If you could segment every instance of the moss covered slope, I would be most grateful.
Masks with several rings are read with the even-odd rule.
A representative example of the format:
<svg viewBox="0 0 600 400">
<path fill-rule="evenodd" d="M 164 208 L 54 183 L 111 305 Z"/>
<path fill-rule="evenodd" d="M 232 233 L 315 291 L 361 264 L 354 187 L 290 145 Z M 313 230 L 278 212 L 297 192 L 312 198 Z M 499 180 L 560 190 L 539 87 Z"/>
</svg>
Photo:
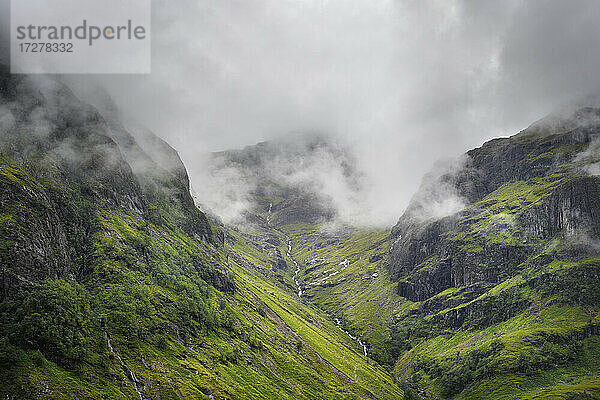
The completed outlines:
<svg viewBox="0 0 600 400">
<path fill-rule="evenodd" d="M 394 370 L 398 377 L 439 397 L 460 399 L 551 398 L 600 398 L 599 366 L 597 362 L 600 309 L 600 246 L 600 179 L 593 171 L 599 160 L 597 143 L 600 132 L 597 109 L 580 109 L 567 117 L 544 119 L 514 137 L 494 140 L 468 153 L 462 165 L 426 182 L 392 232 L 390 273 L 398 283 L 398 294 L 406 298 L 408 306 L 396 316 L 390 346 L 401 354 Z M 441 217 L 423 212 L 434 187 L 445 188 L 445 195 L 459 197 L 465 207 Z"/>
<path fill-rule="evenodd" d="M 11 125 L 1 138 L 0 185 L 0 258 L 2 289 L 0 300 L 0 396 L 11 398 L 106 398 L 163 398 L 265 399 L 396 398 L 403 395 L 391 376 L 352 347 L 352 342 L 327 319 L 255 273 L 252 264 L 261 265 L 261 258 L 251 251 L 259 245 L 250 239 L 230 247 L 221 228 L 210 225 L 208 219 L 195 207 L 188 191 L 188 178 L 178 158 L 167 158 L 174 153 L 166 144 L 157 145 L 162 154 L 144 150 L 118 124 L 78 101 L 65 86 L 2 74 L 1 82 L 3 107 L 11 114 Z"/>
</svg>

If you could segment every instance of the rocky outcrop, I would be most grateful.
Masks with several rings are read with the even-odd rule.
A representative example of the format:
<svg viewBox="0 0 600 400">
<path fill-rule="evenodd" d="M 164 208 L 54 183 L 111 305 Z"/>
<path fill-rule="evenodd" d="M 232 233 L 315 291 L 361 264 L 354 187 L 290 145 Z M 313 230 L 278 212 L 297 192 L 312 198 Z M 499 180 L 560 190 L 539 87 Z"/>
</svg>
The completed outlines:
<svg viewBox="0 0 600 400">
<path fill-rule="evenodd" d="M 566 119 L 549 124 L 548 120 L 542 120 L 516 136 L 489 141 L 480 148 L 470 151 L 458 166 L 434 177 L 427 178 L 392 231 L 390 251 L 390 274 L 398 282 L 398 294 L 414 301 L 424 301 L 448 288 L 482 284 L 496 284 L 513 275 L 525 261 L 540 250 L 551 239 L 576 239 L 580 241 L 600 236 L 600 177 L 585 173 L 585 163 L 580 156 L 600 135 L 599 109 L 581 109 Z M 447 197 L 455 196 L 462 208 L 443 216 L 427 215 L 428 202 L 440 199 L 439 188 L 444 188 Z"/>
<path fill-rule="evenodd" d="M 541 239 L 547 238 L 562 233 L 571 237 L 580 233 L 595 236 L 600 235 L 600 176 L 582 176 L 569 181 L 561 185 L 548 196 L 542 200 L 540 204 L 534 206 L 526 213 L 520 214 L 519 221 L 524 230 L 523 235 L 528 238 Z"/>
<path fill-rule="evenodd" d="M 277 226 L 300 223 L 316 224 L 328 221 L 335 217 L 335 212 L 333 207 L 326 207 L 327 202 L 326 199 L 320 199 L 317 195 L 297 193 L 273 206 L 273 210 L 275 214 L 271 222 Z"/>
<path fill-rule="evenodd" d="M 415 301 L 423 301 L 444 290 L 452 287 L 452 259 L 448 258 L 434 264 L 431 269 L 418 271 L 410 276 L 410 280 L 400 281 L 398 285 L 397 291 L 399 295 Z"/>
<path fill-rule="evenodd" d="M 5 298 L 12 288 L 27 284 L 37 284 L 46 279 L 73 278 L 76 272 L 73 268 L 69 243 L 55 203 L 50 199 L 48 193 L 34 182 L 28 182 L 20 172 L 6 164 L 0 163 L 0 264 L 1 268 L 0 277 L 2 287 L 0 299 Z"/>
</svg>

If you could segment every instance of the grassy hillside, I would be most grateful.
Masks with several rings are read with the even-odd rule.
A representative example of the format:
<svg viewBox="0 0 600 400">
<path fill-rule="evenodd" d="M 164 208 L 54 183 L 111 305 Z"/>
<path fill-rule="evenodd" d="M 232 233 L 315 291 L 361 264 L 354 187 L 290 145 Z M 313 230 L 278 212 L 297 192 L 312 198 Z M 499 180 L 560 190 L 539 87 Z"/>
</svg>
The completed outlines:
<svg viewBox="0 0 600 400">
<path fill-rule="evenodd" d="M 263 252 L 258 250 L 254 243 L 250 241 L 243 235 L 232 232 L 234 243 L 231 247 L 231 251 L 242 257 L 232 261 L 233 271 L 237 281 L 246 287 L 249 292 L 271 313 L 281 320 L 290 329 L 295 333 L 300 347 L 315 350 L 326 363 L 354 382 L 358 387 L 350 391 L 360 397 L 373 395 L 379 398 L 396 398 L 401 395 L 401 391 L 393 384 L 389 375 L 378 365 L 373 361 L 363 356 L 362 351 L 350 337 L 336 326 L 332 320 L 317 310 L 302 302 L 298 296 L 280 283 L 279 285 L 266 281 L 263 277 L 266 269 L 270 268 L 269 264 L 260 258 Z"/>
<path fill-rule="evenodd" d="M 4 238 L 17 229 L 25 238 L 30 235 L 26 213 L 34 211 L 32 206 L 22 208 L 27 196 L 43 197 L 63 199 L 75 216 L 92 206 L 86 222 L 94 226 L 88 238 L 79 229 L 69 233 L 69 242 L 87 241 L 89 262 L 80 280 L 69 277 L 48 278 L 33 286 L 25 285 L 6 296 L 0 306 L 3 347 L 2 359 L 3 395 L 19 398 L 43 397 L 62 398 L 80 397 L 109 398 L 151 397 L 157 394 L 162 398 L 194 397 L 233 398 L 396 398 L 402 394 L 388 374 L 354 348 L 352 341 L 332 323 L 289 293 L 261 278 L 249 265 L 265 266 L 253 242 L 240 238 L 233 248 L 223 248 L 194 238 L 167 220 L 154 223 L 136 213 L 95 207 L 87 203 L 69 188 L 59 188 L 36 178 L 28 167 L 5 161 L 0 165 L 3 190 L 23 191 L 21 201 L 4 202 L 2 217 Z M 66 228 L 77 223 L 63 216 L 61 222 Z M 3 249 L 10 251 L 12 243 L 4 240 Z"/>
<path fill-rule="evenodd" d="M 450 216 L 420 222 L 410 215 L 411 206 L 392 234 L 394 249 L 392 271 L 397 276 L 400 294 L 409 299 L 394 321 L 390 346 L 402 352 L 394 371 L 398 378 L 441 398 L 463 399 L 550 398 L 561 399 L 600 398 L 599 378 L 600 258 L 598 243 L 598 179 L 588 168 L 597 161 L 595 128 L 586 124 L 589 118 L 575 119 L 578 123 L 547 125 L 543 122 L 511 138 L 495 140 L 469 153 L 472 163 L 442 178 L 451 183 L 470 201 L 466 208 Z M 583 110 L 584 115 L 597 111 Z"/>
<path fill-rule="evenodd" d="M 13 399 L 129 398 L 288 399 L 541 399 L 600 399 L 600 196 L 598 128 L 585 123 L 600 110 L 581 110 L 573 123 L 538 124 L 511 138 L 494 140 L 468 153 L 466 164 L 426 182 L 392 232 L 344 226 L 332 229 L 331 205 L 303 186 L 277 182 L 280 171 L 271 171 L 263 188 L 261 172 L 273 156 L 315 160 L 324 152 L 354 180 L 346 153 L 317 140 L 282 153 L 277 145 L 265 144 L 219 155 L 242 168 L 249 163 L 248 179 L 252 179 L 252 206 L 240 226 L 226 226 L 210 220 L 192 203 L 187 172 L 173 148 L 150 134 L 143 149 L 119 122 L 78 101 L 65 87 L 53 83 L 40 88 L 25 78 L 0 74 L 3 102 L 14 123 L 0 140 L 0 396 Z M 461 209 L 442 216 L 427 212 L 438 198 L 460 196 Z"/>
<path fill-rule="evenodd" d="M 423 221 L 409 215 L 427 208 L 413 204 L 387 241 L 388 233 L 347 228 L 333 232 L 311 223 L 270 226 L 271 217 L 264 206 L 255 222 L 254 236 L 264 239 L 270 233 L 279 237 L 278 248 L 288 262 L 285 270 L 275 266 L 259 272 L 285 290 L 302 290 L 302 299 L 338 319 L 341 326 L 367 345 L 369 356 L 383 365 L 394 365 L 394 375 L 425 398 L 487 399 L 522 398 L 598 398 L 598 295 L 600 197 L 593 167 L 599 160 L 594 128 L 586 125 L 593 110 L 581 110 L 577 122 L 547 125 L 544 120 L 510 139 L 498 139 L 470 152 L 465 166 L 432 182 L 439 187 L 456 186 L 456 192 L 448 191 L 445 196 L 462 196 L 467 206 L 452 215 Z M 291 256 L 300 266 L 298 275 L 285 249 L 289 241 L 292 247 Z M 415 201 L 435 199 L 435 193 L 426 192 Z M 279 199 L 266 199 L 277 213 Z"/>
<path fill-rule="evenodd" d="M 422 387 L 426 387 L 444 398 L 468 399 L 473 398 L 561 398 L 568 393 L 573 398 L 584 398 L 583 393 L 598 396 L 600 392 L 597 357 L 600 350 L 598 338 L 599 305 L 597 274 L 600 258 L 593 258 L 572 262 L 560 262 L 554 259 L 550 264 L 524 266 L 521 273 L 497 285 L 471 301 L 463 301 L 468 295 L 469 288 L 449 289 L 425 303 L 413 304 L 413 311 L 401 315 L 393 334 L 396 345 L 406 350 L 396 365 L 395 371 L 400 378 Z M 435 301 L 443 305 L 425 312 Z"/>
<path fill-rule="evenodd" d="M 66 88 L 51 83 L 50 92 L 38 91 L 27 79 L 0 75 L 0 87 L 11 96 L 9 111 L 15 118 L 15 126 L 0 139 L 0 339 L 0 397 L 15 399 L 47 398 L 140 399 L 158 398 L 265 399 L 395 399 L 404 396 L 390 374 L 362 354 L 351 339 L 320 312 L 299 301 L 290 290 L 256 272 L 270 269 L 269 256 L 258 239 L 226 228 L 212 226 L 190 199 L 187 174 L 173 150 L 162 142 L 155 142 L 162 154 L 146 153 L 116 121 L 107 121 L 95 111 L 78 102 Z M 34 98 L 49 124 L 43 133 L 32 136 L 28 118 Z M 56 101 L 63 105 L 57 108 L 43 106 Z"/>
<path fill-rule="evenodd" d="M 360 337 L 367 347 L 369 356 L 383 364 L 393 363 L 387 344 L 390 332 L 389 325 L 404 302 L 396 293 L 397 284 L 391 281 L 386 266 L 389 232 L 358 230 L 350 228 L 336 233 L 328 233 L 316 228 L 304 225 L 284 226 L 283 229 L 291 238 L 294 250 L 293 255 L 303 265 L 299 280 L 303 289 L 305 298 L 338 319 L 343 327 L 354 335 Z"/>
</svg>

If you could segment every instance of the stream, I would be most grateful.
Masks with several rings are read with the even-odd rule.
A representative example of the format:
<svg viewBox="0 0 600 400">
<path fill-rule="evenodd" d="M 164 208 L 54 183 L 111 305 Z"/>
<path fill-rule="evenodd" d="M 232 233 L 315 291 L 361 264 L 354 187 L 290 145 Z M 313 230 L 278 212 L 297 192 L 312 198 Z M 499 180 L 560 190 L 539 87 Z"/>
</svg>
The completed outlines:
<svg viewBox="0 0 600 400">
<path fill-rule="evenodd" d="M 137 383 L 139 382 L 135 374 L 124 362 L 118 353 L 114 349 L 111 342 L 110 338 L 105 329 L 104 334 L 107 344 L 108 349 L 110 354 L 114 355 L 119 362 L 123 370 L 127 372 L 127 378 L 131 383 L 140 400 L 144 400 L 141 390 L 138 388 Z"/>
<path fill-rule="evenodd" d="M 266 220 L 268 225 L 270 226 L 271 224 L 271 220 L 272 208 L 273 204 L 272 201 L 269 205 L 268 214 Z"/>
<path fill-rule="evenodd" d="M 355 336 L 354 336 L 344 329 L 343 329 L 341 325 L 341 321 L 337 318 L 333 319 L 335 320 L 337 326 L 340 330 L 346 334 L 353 340 L 357 342 L 362 348 L 365 356 L 368 356 L 368 352 L 367 347 L 361 340 Z"/>
<path fill-rule="evenodd" d="M 295 272 L 293 276 L 293 279 L 295 283 L 298 288 L 298 296 L 302 298 L 302 290 L 300 285 L 297 279 L 297 276 L 300 271 L 300 265 L 292 258 L 291 253 L 292 247 L 290 238 L 286 235 L 286 239 L 288 240 L 288 249 L 286 255 L 287 255 L 289 259 L 291 259 L 295 266 L 296 267 Z"/>
<path fill-rule="evenodd" d="M 298 281 L 298 275 L 300 271 L 300 266 L 291 255 L 292 245 L 291 238 L 284 232 L 279 231 L 285 236 L 288 246 L 287 250 L 286 255 L 293 263 L 295 267 L 295 271 L 293 277 L 294 282 L 298 290 L 297 295 L 302 298 L 302 289 Z M 268 212 L 266 220 L 268 225 L 271 226 L 271 219 L 273 202 L 270 202 Z"/>
<path fill-rule="evenodd" d="M 298 289 L 297 293 L 299 297 L 302 297 L 303 292 L 297 277 L 300 271 L 300 266 L 292 256 L 291 254 L 292 248 L 292 242 L 290 237 L 284 232 L 279 231 L 285 236 L 288 245 L 286 255 L 292 261 L 296 268 L 294 273 L 293 278 L 295 284 Z M 334 320 L 338 328 L 347 335 L 360 346 L 363 350 L 364 355 L 368 357 L 368 352 L 367 347 L 362 340 L 355 336 L 354 336 L 344 329 L 343 329 L 341 325 L 341 321 L 336 317 Z M 324 277 L 325 280 L 338 273 L 346 269 L 350 263 L 348 259 L 344 259 L 339 265 L 344 267 L 340 270 L 333 271 L 329 276 Z M 266 220 L 268 225 L 271 226 L 271 221 L 272 209 L 273 203 L 270 203 Z"/>
</svg>

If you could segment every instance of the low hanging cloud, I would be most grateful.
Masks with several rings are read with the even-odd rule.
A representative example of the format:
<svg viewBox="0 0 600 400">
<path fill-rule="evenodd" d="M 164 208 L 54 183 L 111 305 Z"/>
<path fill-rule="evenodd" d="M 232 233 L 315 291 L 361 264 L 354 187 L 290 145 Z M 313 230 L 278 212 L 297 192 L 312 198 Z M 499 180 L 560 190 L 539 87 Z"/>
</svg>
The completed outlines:
<svg viewBox="0 0 600 400">
<path fill-rule="evenodd" d="M 371 224 L 369 216 L 364 213 L 366 209 L 365 199 L 368 195 L 364 182 L 364 175 L 356 167 L 353 154 L 338 143 L 334 143 L 330 146 L 319 148 L 306 154 L 299 154 L 295 157 L 279 156 L 267 161 L 267 169 L 273 171 L 272 178 L 292 187 L 300 187 L 321 197 L 335 210 L 336 219 L 342 222 L 366 225 Z"/>
<path fill-rule="evenodd" d="M 225 2 L 204 0 L 153 0 L 152 74 L 144 76 L 63 77 L 71 82 L 99 83 L 110 93 L 126 116 L 136 120 L 173 145 L 180 153 L 188 169 L 199 199 L 209 203 L 217 192 L 210 192 L 199 159 L 211 152 L 243 146 L 288 135 L 291 131 L 316 130 L 344 138 L 356 156 L 356 167 L 363 172 L 362 213 L 369 220 L 392 225 L 403 212 L 424 175 L 440 157 L 457 156 L 491 138 L 513 134 L 552 111 L 600 88 L 600 48 L 594 39 L 600 37 L 600 2 L 592 0 L 575 2 L 510 0 L 506 1 L 348 1 L 234 0 Z M 213 201 L 231 204 L 233 211 L 244 204 L 243 190 Z M 324 190 L 335 193 L 335 175 L 323 179 Z M 353 201 L 338 204 L 344 214 L 352 214 Z"/>
<path fill-rule="evenodd" d="M 257 183 L 253 176 L 244 173 L 238 168 L 234 166 L 228 166 L 217 159 L 216 161 L 211 157 L 207 157 L 200 160 L 201 164 L 197 169 L 202 169 L 206 173 L 197 173 L 192 188 L 192 195 L 196 203 L 200 208 L 214 216 L 229 224 L 233 224 L 241 221 L 245 212 L 250 211 L 252 206 L 251 189 L 255 187 Z"/>
<path fill-rule="evenodd" d="M 582 171 L 590 175 L 596 176 L 600 175 L 600 134 L 596 132 L 600 125 L 600 108 L 592 107 L 585 107 L 580 109 L 566 122 L 573 127 L 577 127 L 581 129 L 591 129 L 592 134 L 588 146 L 581 152 L 574 157 L 574 162 L 581 166 Z M 588 105 L 590 100 L 588 98 L 583 105 Z M 598 99 L 592 99 L 594 102 Z"/>
<path fill-rule="evenodd" d="M 294 196 L 308 195 L 319 199 L 321 206 L 330 208 L 340 221 L 367 223 L 359 220 L 364 209 L 363 199 L 365 195 L 361 173 L 355 168 L 355 162 L 350 150 L 333 138 L 310 134 L 295 134 L 289 137 L 248 147 L 242 150 L 236 150 L 213 154 L 210 158 L 199 158 L 199 164 L 194 164 L 195 171 L 204 170 L 197 175 L 201 186 L 196 197 L 198 203 L 201 207 L 222 218 L 223 222 L 234 223 L 242 220 L 245 212 L 253 212 L 264 208 L 267 204 L 260 204 L 266 198 L 273 198 L 276 202 L 286 191 L 295 191 Z"/>
<path fill-rule="evenodd" d="M 586 150 L 581 153 L 577 155 L 575 161 L 584 163 L 583 170 L 590 175 L 599 176 L 600 174 L 600 137 L 597 136 L 591 141 Z"/>
<path fill-rule="evenodd" d="M 436 163 L 432 171 L 425 175 L 420 187 L 413 197 L 407 210 L 405 216 L 414 221 L 421 222 L 432 219 L 437 219 L 451 215 L 465 208 L 468 203 L 459 193 L 456 187 L 454 179 L 456 175 L 465 165 L 468 161 L 467 155 L 456 158 L 443 160 Z"/>
</svg>

